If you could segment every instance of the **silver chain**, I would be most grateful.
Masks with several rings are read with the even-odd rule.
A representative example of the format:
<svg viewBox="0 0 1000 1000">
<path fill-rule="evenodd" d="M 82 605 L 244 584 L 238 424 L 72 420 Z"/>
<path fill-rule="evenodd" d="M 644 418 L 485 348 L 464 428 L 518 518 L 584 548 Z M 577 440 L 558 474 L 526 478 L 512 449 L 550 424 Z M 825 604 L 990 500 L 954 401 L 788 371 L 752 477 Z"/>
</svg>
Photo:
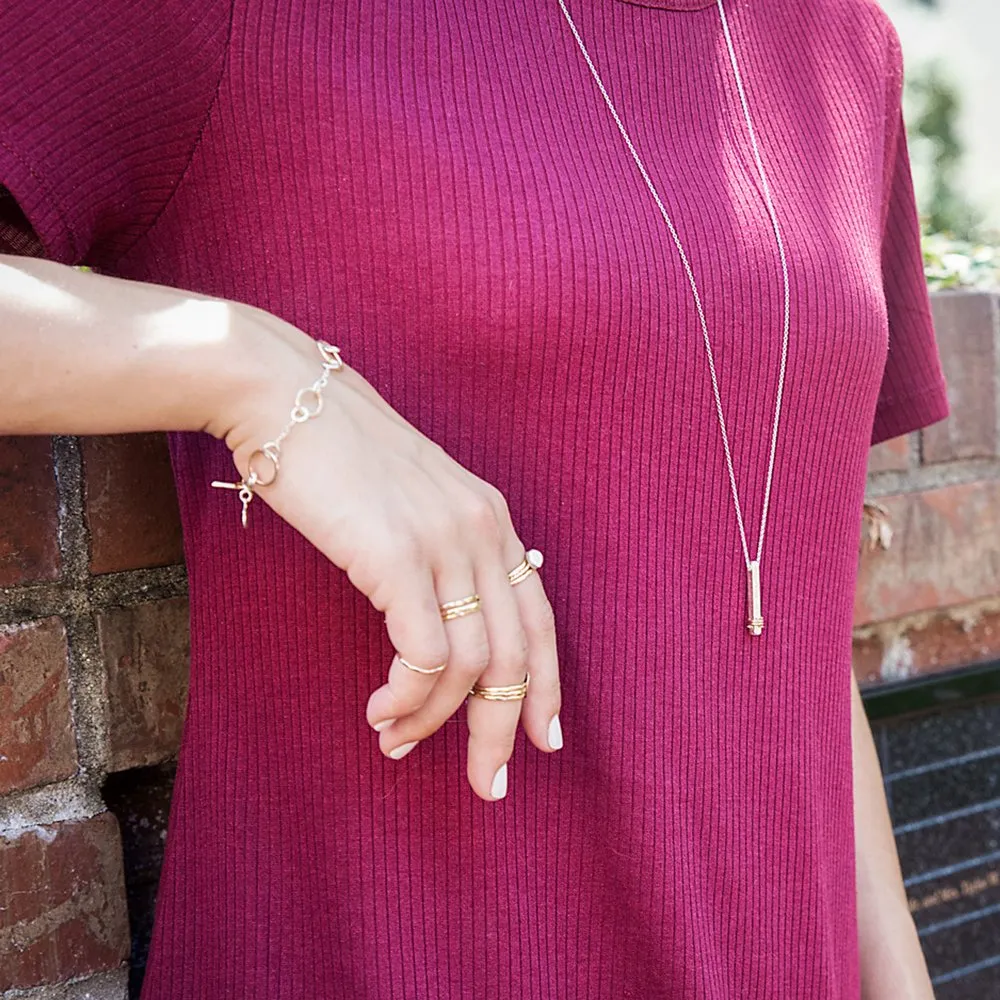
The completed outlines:
<svg viewBox="0 0 1000 1000">
<path fill-rule="evenodd" d="M 692 291 L 700 322 L 710 370 L 718 418 L 744 555 L 748 568 L 751 562 L 746 537 L 727 432 L 722 407 L 713 354 L 702 302 L 689 260 L 672 221 L 613 104 L 563 0 L 557 0 L 587 64 L 633 158 L 662 215 L 677 248 Z M 789 329 L 789 281 L 785 249 L 751 118 L 722 1 L 716 0 L 717 6 L 739 96 L 781 262 L 784 296 L 784 309 L 782 351 L 763 507 L 755 562 L 759 563 L 763 547 L 785 375 Z"/>
</svg>

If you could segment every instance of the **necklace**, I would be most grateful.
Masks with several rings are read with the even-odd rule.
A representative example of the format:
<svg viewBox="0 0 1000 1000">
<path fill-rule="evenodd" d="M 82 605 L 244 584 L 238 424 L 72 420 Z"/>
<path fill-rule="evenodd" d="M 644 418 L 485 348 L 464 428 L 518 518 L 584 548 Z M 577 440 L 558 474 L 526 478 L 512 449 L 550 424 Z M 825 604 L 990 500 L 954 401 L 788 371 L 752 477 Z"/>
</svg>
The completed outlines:
<svg viewBox="0 0 1000 1000">
<path fill-rule="evenodd" d="M 759 636 L 762 632 L 760 565 L 767 517 L 786 365 L 789 328 L 789 280 L 785 250 L 751 119 L 722 0 L 716 0 L 717 7 L 766 205 L 778 248 L 783 281 L 784 304 L 782 350 L 763 506 L 756 555 L 752 560 L 748 548 L 735 476 L 706 319 L 701 298 L 688 257 L 670 217 L 613 104 L 563 0 L 557 0 L 593 77 L 624 140 L 668 228 L 679 255 L 693 295 L 702 331 L 714 393 L 716 412 L 721 434 L 747 574 L 747 614 L 746 627 L 751 635 Z"/>
</svg>

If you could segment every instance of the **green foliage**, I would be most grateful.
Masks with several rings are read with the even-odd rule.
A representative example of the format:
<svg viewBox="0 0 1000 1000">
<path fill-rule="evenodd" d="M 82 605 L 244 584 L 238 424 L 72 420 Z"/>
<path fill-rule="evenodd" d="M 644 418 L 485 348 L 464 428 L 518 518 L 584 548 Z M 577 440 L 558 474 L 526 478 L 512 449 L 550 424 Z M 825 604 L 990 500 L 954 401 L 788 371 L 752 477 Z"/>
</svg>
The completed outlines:
<svg viewBox="0 0 1000 1000">
<path fill-rule="evenodd" d="M 907 97 L 917 110 L 910 117 L 908 139 L 915 150 L 925 150 L 931 173 L 931 188 L 925 209 L 930 229 L 936 232 L 950 232 L 968 240 L 976 239 L 976 231 L 982 222 L 982 215 L 960 190 L 959 169 L 964 151 L 957 128 L 961 105 L 958 89 L 939 62 L 934 61 L 910 76 L 907 82 Z"/>
<path fill-rule="evenodd" d="M 988 243 L 977 243 L 970 240 L 956 238 L 951 233 L 939 232 L 926 228 L 921 236 L 925 273 L 931 289 L 965 288 L 1000 289 L 1000 246 Z"/>
</svg>

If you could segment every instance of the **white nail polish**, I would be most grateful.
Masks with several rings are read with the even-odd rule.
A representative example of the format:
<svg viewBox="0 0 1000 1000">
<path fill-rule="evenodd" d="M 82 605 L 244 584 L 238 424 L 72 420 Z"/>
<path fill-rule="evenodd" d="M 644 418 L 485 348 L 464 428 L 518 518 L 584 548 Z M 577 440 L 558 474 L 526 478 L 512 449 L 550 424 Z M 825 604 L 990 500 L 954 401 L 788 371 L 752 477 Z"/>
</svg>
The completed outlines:
<svg viewBox="0 0 1000 1000">
<path fill-rule="evenodd" d="M 505 763 L 499 768 L 494 777 L 490 790 L 491 797 L 494 799 L 500 799 L 506 796 L 507 790 L 507 764 Z"/>
<path fill-rule="evenodd" d="M 401 745 L 389 752 L 389 757 L 393 759 L 398 760 L 405 756 L 416 746 L 418 741 L 413 741 Z"/>
<path fill-rule="evenodd" d="M 388 727 L 396 720 L 392 718 L 389 718 L 374 724 L 373 728 L 375 732 L 380 732 Z"/>
<path fill-rule="evenodd" d="M 553 716 L 549 724 L 547 734 L 547 741 L 550 748 L 554 750 L 562 749 L 563 745 L 563 737 L 560 720 L 558 714 Z"/>
</svg>

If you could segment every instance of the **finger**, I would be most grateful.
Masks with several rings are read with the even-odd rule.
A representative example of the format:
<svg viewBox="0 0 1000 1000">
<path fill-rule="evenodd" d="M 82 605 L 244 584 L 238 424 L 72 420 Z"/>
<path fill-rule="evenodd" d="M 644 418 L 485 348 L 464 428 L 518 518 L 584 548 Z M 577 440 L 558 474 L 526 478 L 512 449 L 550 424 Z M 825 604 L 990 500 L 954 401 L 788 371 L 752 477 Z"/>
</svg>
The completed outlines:
<svg viewBox="0 0 1000 1000">
<path fill-rule="evenodd" d="M 399 655 L 416 666 L 431 666 L 447 662 L 450 655 L 449 638 L 441 619 L 433 574 L 429 566 L 416 560 L 407 560 L 400 564 L 398 575 L 399 582 L 388 598 L 385 610 L 386 627 L 391 643 L 398 653 L 390 667 L 389 682 L 378 689 L 369 699 L 366 713 L 369 724 L 383 728 L 386 721 L 409 713 L 422 706 L 438 675 L 423 675 L 405 668 L 398 660 Z"/>
<path fill-rule="evenodd" d="M 416 743 L 428 737 L 453 715 L 464 700 L 474 680 L 485 670 L 490 658 L 490 650 L 482 609 L 442 622 L 440 608 L 436 606 L 436 613 L 446 633 L 448 644 L 447 668 L 436 677 L 423 703 L 411 712 L 397 715 L 394 722 L 380 733 L 380 747 L 384 753 L 397 759 L 412 748 Z M 471 560 L 455 558 L 441 569 L 436 593 L 440 603 L 446 603 L 476 594 L 476 579 Z"/>
<path fill-rule="evenodd" d="M 560 719 L 561 697 L 554 615 L 537 568 L 532 566 L 531 572 L 512 585 L 528 645 L 527 671 L 531 679 L 521 713 L 521 723 L 533 745 L 546 752 L 562 749 L 563 737 Z M 504 540 L 505 565 L 509 567 L 508 573 L 521 568 L 522 561 L 527 561 L 527 553 L 514 528 L 506 499 L 500 491 L 486 484 L 487 495 L 494 507 Z"/>
<path fill-rule="evenodd" d="M 563 737 L 560 719 L 561 695 L 556 636 L 553 612 L 538 571 L 534 569 L 525 579 L 513 586 L 528 642 L 528 672 L 531 678 L 528 691 L 522 707 L 521 723 L 533 744 L 543 751 L 550 752 L 563 748 Z"/>
<path fill-rule="evenodd" d="M 412 713 L 424 703 L 442 668 L 446 666 L 447 660 L 442 660 L 435 664 L 428 663 L 424 665 L 410 660 L 397 652 L 392 659 L 386 683 L 372 693 L 368 701 L 367 718 L 369 723 L 378 733 L 398 717 Z"/>
<path fill-rule="evenodd" d="M 509 581 L 500 549 L 496 548 L 491 558 L 483 559 L 477 566 L 477 582 L 492 612 L 486 618 L 490 655 L 489 665 L 476 682 L 484 686 L 505 686 L 522 683 L 527 670 L 528 642 L 521 620 L 518 602 Z M 503 798 L 507 791 L 507 762 L 512 754 L 522 701 L 493 701 L 471 696 L 467 705 L 467 719 L 469 728 L 467 770 L 469 783 L 479 796 L 489 801 Z"/>
</svg>

